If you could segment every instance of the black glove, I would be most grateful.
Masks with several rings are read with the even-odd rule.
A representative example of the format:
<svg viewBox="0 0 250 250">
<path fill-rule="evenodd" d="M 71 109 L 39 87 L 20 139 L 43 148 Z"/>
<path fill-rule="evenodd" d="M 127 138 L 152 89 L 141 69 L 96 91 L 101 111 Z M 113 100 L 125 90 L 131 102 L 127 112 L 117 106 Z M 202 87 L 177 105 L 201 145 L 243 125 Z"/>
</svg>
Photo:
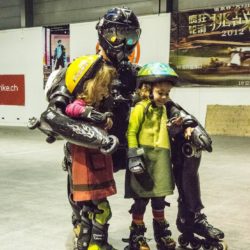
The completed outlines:
<svg viewBox="0 0 250 250">
<path fill-rule="evenodd" d="M 96 124 L 105 124 L 107 121 L 107 119 L 112 117 L 113 115 L 111 112 L 107 112 L 103 113 L 96 111 L 93 107 L 89 106 L 87 106 L 86 105 L 85 110 L 81 115 L 81 119 L 82 118 L 87 121 L 92 122 Z"/>
<path fill-rule="evenodd" d="M 212 141 L 210 137 L 206 132 L 207 131 L 203 130 L 200 126 L 196 126 L 198 127 L 195 127 L 191 135 L 190 141 L 198 148 L 201 150 L 205 150 L 209 152 L 212 152 Z"/>
<path fill-rule="evenodd" d="M 128 167 L 131 172 L 135 174 L 141 174 L 145 172 L 145 166 L 143 160 L 144 151 L 143 148 L 129 148 L 128 151 Z"/>
</svg>

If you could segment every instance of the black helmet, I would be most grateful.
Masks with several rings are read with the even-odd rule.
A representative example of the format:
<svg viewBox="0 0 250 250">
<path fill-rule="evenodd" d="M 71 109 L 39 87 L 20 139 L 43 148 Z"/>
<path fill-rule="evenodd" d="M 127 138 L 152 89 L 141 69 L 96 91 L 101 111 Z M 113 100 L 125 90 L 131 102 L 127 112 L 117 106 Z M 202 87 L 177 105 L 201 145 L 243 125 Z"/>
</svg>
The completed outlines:
<svg viewBox="0 0 250 250">
<path fill-rule="evenodd" d="M 99 42 L 101 46 L 104 50 L 106 54 L 113 64 L 116 64 L 127 58 L 133 51 L 139 39 L 141 32 L 140 26 L 137 18 L 133 11 L 126 7 L 121 8 L 116 7 L 109 10 L 100 20 L 95 27 L 98 31 Z"/>
</svg>

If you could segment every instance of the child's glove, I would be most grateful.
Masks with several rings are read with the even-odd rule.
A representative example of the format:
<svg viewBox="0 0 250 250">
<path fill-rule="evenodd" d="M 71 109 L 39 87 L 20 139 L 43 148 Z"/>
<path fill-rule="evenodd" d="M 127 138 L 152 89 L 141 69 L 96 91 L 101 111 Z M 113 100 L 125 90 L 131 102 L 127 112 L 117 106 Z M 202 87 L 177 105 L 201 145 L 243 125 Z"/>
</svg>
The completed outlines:
<svg viewBox="0 0 250 250">
<path fill-rule="evenodd" d="M 144 173 L 145 169 L 145 166 L 143 160 L 144 151 L 143 148 L 129 148 L 128 151 L 128 167 L 131 172 L 135 174 L 140 174 Z"/>
</svg>

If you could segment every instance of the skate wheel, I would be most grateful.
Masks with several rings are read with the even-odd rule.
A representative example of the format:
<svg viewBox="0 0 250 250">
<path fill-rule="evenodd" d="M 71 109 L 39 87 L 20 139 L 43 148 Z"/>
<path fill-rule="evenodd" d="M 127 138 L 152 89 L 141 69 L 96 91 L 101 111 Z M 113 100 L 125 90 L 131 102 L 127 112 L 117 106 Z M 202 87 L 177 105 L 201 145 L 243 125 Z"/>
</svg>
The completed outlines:
<svg viewBox="0 0 250 250">
<path fill-rule="evenodd" d="M 32 130 L 36 128 L 40 125 L 40 121 L 34 117 L 33 117 L 29 119 L 28 124 L 28 128 Z"/>
<path fill-rule="evenodd" d="M 202 246 L 203 250 L 213 250 L 214 248 L 214 247 L 207 243 L 203 243 Z"/>
<path fill-rule="evenodd" d="M 184 248 L 188 246 L 189 242 L 189 241 L 186 240 L 184 236 L 185 235 L 180 235 L 178 238 L 178 242 L 180 245 L 180 246 Z"/>
<path fill-rule="evenodd" d="M 49 136 L 46 138 L 46 142 L 50 144 L 54 142 L 55 142 L 56 138 L 53 136 Z"/>
<path fill-rule="evenodd" d="M 223 242 L 218 243 L 218 245 L 217 249 L 220 250 L 227 250 L 228 248 L 227 244 L 226 243 L 222 241 Z"/>
<path fill-rule="evenodd" d="M 140 250 L 150 250 L 149 246 L 148 245 L 146 246 L 140 246 Z"/>
<path fill-rule="evenodd" d="M 194 237 L 190 243 L 190 245 L 193 250 L 197 250 L 201 248 L 201 244 L 200 240 L 196 237 Z"/>
</svg>

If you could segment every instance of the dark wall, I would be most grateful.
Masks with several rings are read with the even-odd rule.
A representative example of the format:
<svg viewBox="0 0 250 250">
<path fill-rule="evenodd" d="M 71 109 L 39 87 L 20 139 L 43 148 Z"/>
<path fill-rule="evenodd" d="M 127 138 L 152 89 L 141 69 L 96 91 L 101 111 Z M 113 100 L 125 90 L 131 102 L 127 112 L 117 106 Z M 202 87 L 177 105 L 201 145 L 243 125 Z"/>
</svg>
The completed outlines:
<svg viewBox="0 0 250 250">
<path fill-rule="evenodd" d="M 159 12 L 159 2 L 161 7 L 160 13 L 166 11 L 166 0 L 115 0 L 72 0 L 74 1 L 63 0 L 0 0 L 0 29 L 6 29 L 35 26 L 42 26 L 83 22 L 96 20 L 106 12 L 109 8 L 117 6 L 127 6 L 134 10 L 137 15 L 155 14 Z M 26 11 L 31 9 L 32 5 L 33 13 Z M 30 20 L 32 20 L 32 25 L 30 25 Z"/>
<path fill-rule="evenodd" d="M 143 15 L 148 14 L 157 13 L 158 9 L 158 0 L 150 0 L 146 1 L 138 0 L 126 0 L 128 1 L 120 0 L 76 0 L 72 1 L 64 0 L 53 1 L 39 0 L 34 0 L 34 26 L 40 26 L 52 24 L 70 23 L 90 21 L 96 20 L 106 12 L 109 8 L 117 6 L 121 7 L 125 5 L 129 7 L 134 10 L 137 15 Z"/>
<path fill-rule="evenodd" d="M 237 2 L 236 0 L 156 0 L 81 0 L 18 0 L 0 0 L 0 30 L 6 29 L 35 26 L 43 26 L 74 23 L 79 22 L 84 22 L 96 20 L 106 12 L 109 8 L 117 6 L 127 6 L 134 10 L 137 15 L 142 15 L 162 13 L 166 12 L 172 5 L 175 10 L 183 11 L 182 10 L 196 9 L 243 3 L 250 2 L 245 0 Z"/>
<path fill-rule="evenodd" d="M 4 0 L 0 0 L 0 29 L 15 28 L 19 28 L 21 24 L 20 13 L 20 0 L 10 0 L 6 1 Z"/>
</svg>

